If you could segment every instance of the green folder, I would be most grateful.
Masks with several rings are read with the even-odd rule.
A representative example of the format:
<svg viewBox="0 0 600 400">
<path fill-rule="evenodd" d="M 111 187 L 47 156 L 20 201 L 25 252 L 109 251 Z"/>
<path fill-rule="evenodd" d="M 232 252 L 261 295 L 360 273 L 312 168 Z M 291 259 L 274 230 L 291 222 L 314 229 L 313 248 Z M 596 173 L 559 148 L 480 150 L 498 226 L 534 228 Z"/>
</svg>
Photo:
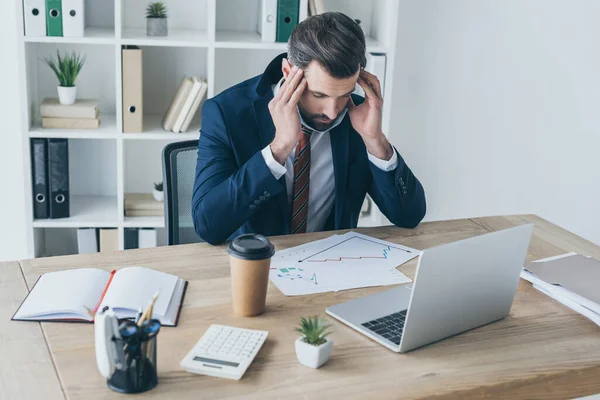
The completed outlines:
<svg viewBox="0 0 600 400">
<path fill-rule="evenodd" d="M 299 0 L 278 0 L 277 13 L 276 42 L 287 42 L 294 27 L 298 24 L 299 12 Z"/>
<path fill-rule="evenodd" d="M 46 8 L 47 30 L 47 36 L 54 36 L 63 37 L 62 7 L 62 0 L 46 0 Z"/>
</svg>

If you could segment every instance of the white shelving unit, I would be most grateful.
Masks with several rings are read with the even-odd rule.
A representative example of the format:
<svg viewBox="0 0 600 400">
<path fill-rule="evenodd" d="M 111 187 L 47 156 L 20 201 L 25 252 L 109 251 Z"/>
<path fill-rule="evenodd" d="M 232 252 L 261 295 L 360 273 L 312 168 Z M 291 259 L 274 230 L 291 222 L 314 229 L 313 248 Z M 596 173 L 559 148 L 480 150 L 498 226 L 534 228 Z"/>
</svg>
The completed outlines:
<svg viewBox="0 0 600 400">
<path fill-rule="evenodd" d="M 128 228 L 159 228 L 159 244 L 163 241 L 164 220 L 160 217 L 124 217 L 124 194 L 130 192 L 151 192 L 152 183 L 162 180 L 160 155 L 163 147 L 170 142 L 198 139 L 201 122 L 199 112 L 187 133 L 179 134 L 163 131 L 160 122 L 183 75 L 195 75 L 207 79 L 209 98 L 234 84 L 261 73 L 272 58 L 286 50 L 286 43 L 264 43 L 257 32 L 259 0 L 165 0 L 169 17 L 169 35 L 165 37 L 147 37 L 145 31 L 145 14 L 146 0 L 85 0 L 86 30 L 83 38 L 25 36 L 22 28 L 19 35 L 22 99 L 23 109 L 28 111 L 22 118 L 25 163 L 24 180 L 28 200 L 32 199 L 29 142 L 31 138 L 69 138 L 71 218 L 34 220 L 32 210 L 28 211 L 29 257 L 76 253 L 76 227 L 114 228 L 118 230 L 120 247 L 124 248 L 124 230 Z M 74 50 L 86 55 L 86 64 L 77 82 L 79 98 L 93 98 L 99 101 L 101 128 L 94 130 L 70 130 L 42 129 L 39 116 L 39 105 L 44 97 L 56 97 L 56 79 L 42 59 L 57 52 Z M 390 108 L 393 80 L 398 0 L 325 0 L 328 9 L 345 12 L 352 17 L 360 19 L 368 39 L 368 51 L 385 53 L 387 58 L 384 111 L 384 131 L 389 132 Z M 125 45 L 139 45 L 143 50 L 144 92 L 144 133 L 122 133 L 121 90 L 121 48 Z M 373 205 L 370 215 L 361 219 L 360 226 L 378 225 L 384 222 L 383 217 Z M 23 28 L 23 13 L 22 0 L 12 0 L 17 2 L 17 19 Z"/>
</svg>

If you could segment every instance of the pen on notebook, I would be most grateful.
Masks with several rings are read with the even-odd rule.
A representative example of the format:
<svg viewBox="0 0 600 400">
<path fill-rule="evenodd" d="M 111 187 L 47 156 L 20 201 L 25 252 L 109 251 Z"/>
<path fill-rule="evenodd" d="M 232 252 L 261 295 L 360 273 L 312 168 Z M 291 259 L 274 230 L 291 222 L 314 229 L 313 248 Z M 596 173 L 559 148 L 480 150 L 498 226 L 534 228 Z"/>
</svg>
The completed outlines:
<svg viewBox="0 0 600 400">
<path fill-rule="evenodd" d="M 154 304 L 159 294 L 158 290 L 154 295 L 148 307 L 142 315 L 137 324 L 140 328 L 141 327 L 144 321 L 152 318 Z"/>
</svg>

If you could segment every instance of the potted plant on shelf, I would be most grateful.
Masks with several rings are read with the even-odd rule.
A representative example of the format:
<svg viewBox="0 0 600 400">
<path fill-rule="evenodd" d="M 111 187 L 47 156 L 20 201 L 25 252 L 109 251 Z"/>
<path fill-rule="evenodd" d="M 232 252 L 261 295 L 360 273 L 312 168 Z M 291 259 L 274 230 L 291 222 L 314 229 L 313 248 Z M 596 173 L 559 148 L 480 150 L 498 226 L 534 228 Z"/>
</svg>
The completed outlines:
<svg viewBox="0 0 600 400">
<path fill-rule="evenodd" d="M 156 201 L 160 201 L 161 203 L 164 199 L 163 184 L 162 182 L 158 183 L 154 183 L 153 196 Z"/>
<path fill-rule="evenodd" d="M 320 319 L 316 316 L 307 318 L 301 317 L 300 326 L 294 330 L 302 335 L 295 342 L 295 349 L 298 361 L 303 365 L 313 368 L 319 368 L 328 361 L 333 345 L 333 340 L 328 337 L 331 333 L 326 330 L 331 326 L 327 324 L 325 319 Z"/>
<path fill-rule="evenodd" d="M 146 10 L 147 30 L 147 36 L 168 36 L 167 9 L 164 3 L 160 1 L 149 3 Z"/>
<path fill-rule="evenodd" d="M 57 89 L 58 91 L 59 102 L 65 105 L 69 105 L 74 103 L 76 99 L 76 80 L 85 63 L 85 56 L 81 57 L 78 53 L 74 52 L 62 56 L 58 50 L 56 59 L 50 58 L 46 58 L 45 61 L 55 74 L 59 82 Z"/>
</svg>

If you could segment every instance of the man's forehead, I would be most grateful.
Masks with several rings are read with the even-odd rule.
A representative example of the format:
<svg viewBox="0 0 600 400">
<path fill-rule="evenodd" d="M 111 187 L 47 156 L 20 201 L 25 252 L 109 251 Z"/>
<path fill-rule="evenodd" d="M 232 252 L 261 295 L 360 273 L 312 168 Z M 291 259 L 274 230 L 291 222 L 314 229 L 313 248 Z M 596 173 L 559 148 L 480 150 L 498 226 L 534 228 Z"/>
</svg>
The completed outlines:
<svg viewBox="0 0 600 400">
<path fill-rule="evenodd" d="M 308 85 L 308 89 L 312 91 L 330 95 L 342 95 L 353 89 L 358 79 L 359 71 L 357 71 L 355 75 L 349 78 L 340 79 L 332 77 L 322 66 L 313 61 L 305 68 L 304 72 Z"/>
</svg>

